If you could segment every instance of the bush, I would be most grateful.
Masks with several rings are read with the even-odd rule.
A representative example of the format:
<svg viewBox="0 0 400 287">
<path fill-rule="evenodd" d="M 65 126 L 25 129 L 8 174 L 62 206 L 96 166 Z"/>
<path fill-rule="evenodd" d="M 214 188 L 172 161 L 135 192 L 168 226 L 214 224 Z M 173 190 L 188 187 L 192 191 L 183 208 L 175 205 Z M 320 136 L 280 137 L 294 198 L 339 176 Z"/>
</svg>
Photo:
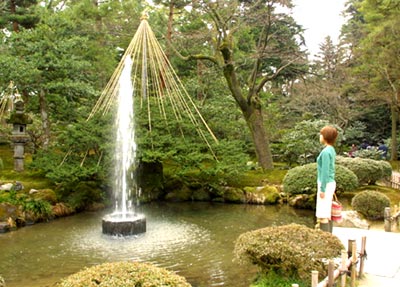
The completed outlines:
<svg viewBox="0 0 400 287">
<path fill-rule="evenodd" d="M 288 171 L 283 180 L 283 186 L 284 192 L 292 195 L 299 194 L 315 194 L 317 191 L 317 163 L 312 163 L 306 165 L 293 168 Z M 358 187 L 358 180 L 356 175 L 352 171 L 345 167 L 340 165 L 336 165 L 335 178 L 337 185 L 336 191 L 341 192 L 350 191 Z"/>
<path fill-rule="evenodd" d="M 249 262 L 255 264 L 260 267 L 263 273 L 274 272 L 284 277 L 297 277 L 305 281 L 310 278 L 311 271 L 315 270 L 319 271 L 322 277 L 326 277 L 327 269 L 324 263 L 327 259 L 338 257 L 344 248 L 340 240 L 335 236 L 329 233 L 309 228 L 305 226 L 296 224 L 289 224 L 291 225 L 269 227 L 248 232 L 240 235 L 235 244 L 235 254 L 237 259 L 242 262 Z"/>
<path fill-rule="evenodd" d="M 280 152 L 283 156 L 283 160 L 289 163 L 289 164 L 294 163 L 305 164 L 316 161 L 315 160 L 321 150 L 321 145 L 319 141 L 319 131 L 325 126 L 329 124 L 329 122 L 324 120 L 306 120 L 296 124 L 294 128 L 290 130 L 283 136 L 282 141 L 282 151 Z M 343 133 L 339 126 L 334 126 L 338 129 L 339 135 L 337 140 L 337 144 L 340 145 L 341 139 Z"/>
<path fill-rule="evenodd" d="M 359 193 L 353 197 L 351 204 L 353 209 L 365 216 L 368 219 L 375 220 L 384 218 L 384 213 L 385 207 L 390 207 L 390 199 L 384 194 L 377 191 L 371 190 L 367 190 Z"/>
<path fill-rule="evenodd" d="M 294 277 L 283 277 L 279 275 L 274 272 L 269 272 L 266 274 L 259 274 L 254 282 L 249 286 L 252 287 L 285 287 L 292 286 L 292 285 L 295 281 L 300 287 L 304 287 L 309 286 L 309 280 L 302 280 L 298 278 Z"/>
<path fill-rule="evenodd" d="M 64 279 L 55 286 L 58 287 L 86 287 L 90 286 L 105 287 L 123 287 L 132 286 L 151 287 L 155 286 L 174 287 L 187 287 L 191 286 L 184 278 L 162 268 L 156 267 L 150 264 L 134 262 L 115 262 L 113 263 L 106 263 L 83 270 Z"/>
<path fill-rule="evenodd" d="M 88 206 L 94 203 L 103 201 L 105 196 L 103 191 L 100 187 L 98 182 L 92 181 L 87 181 L 83 182 L 80 182 L 76 184 L 67 184 L 63 186 L 61 184 L 57 192 L 60 197 L 60 201 L 66 202 L 72 209 L 77 211 L 84 210 Z"/>
<path fill-rule="evenodd" d="M 360 158 L 358 157 L 354 158 L 350 158 L 342 157 L 338 156 L 336 160 L 337 164 L 339 164 L 348 168 L 355 173 L 357 177 L 360 184 L 375 184 L 379 180 L 386 177 L 390 176 L 392 172 L 392 168 L 388 162 L 380 160 L 375 160 L 364 158 Z"/>
</svg>

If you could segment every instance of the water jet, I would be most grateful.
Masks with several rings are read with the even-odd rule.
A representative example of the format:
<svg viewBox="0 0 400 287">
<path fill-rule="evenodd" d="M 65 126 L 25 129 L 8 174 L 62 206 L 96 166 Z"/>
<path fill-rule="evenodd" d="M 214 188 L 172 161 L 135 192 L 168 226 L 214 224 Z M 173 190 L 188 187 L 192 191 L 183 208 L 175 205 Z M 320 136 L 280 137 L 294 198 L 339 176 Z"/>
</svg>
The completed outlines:
<svg viewBox="0 0 400 287">
<path fill-rule="evenodd" d="M 148 121 L 146 129 L 151 133 L 153 117 L 150 102 L 156 102 L 156 109 L 168 125 L 167 117 L 174 115 L 177 122 L 190 122 L 215 158 L 210 142 L 219 143 L 202 116 L 188 93 L 177 76 L 156 38 L 147 21 L 147 15 L 143 14 L 141 18 L 141 22 L 137 30 L 106 87 L 103 91 L 89 116 L 88 120 L 98 112 L 107 113 L 116 105 L 116 116 L 115 125 L 116 129 L 115 164 L 115 184 L 114 189 L 116 204 L 115 212 L 103 218 L 103 233 L 115 235 L 129 235 L 141 233 L 146 231 L 146 220 L 144 215 L 136 214 L 133 207 L 133 197 L 138 202 L 140 191 L 135 179 L 137 172 L 134 112 L 134 96 L 139 99 L 138 106 L 147 110 Z M 169 113 L 165 112 L 168 106 L 173 112 Z M 182 134 L 182 127 L 178 127 Z"/>
</svg>

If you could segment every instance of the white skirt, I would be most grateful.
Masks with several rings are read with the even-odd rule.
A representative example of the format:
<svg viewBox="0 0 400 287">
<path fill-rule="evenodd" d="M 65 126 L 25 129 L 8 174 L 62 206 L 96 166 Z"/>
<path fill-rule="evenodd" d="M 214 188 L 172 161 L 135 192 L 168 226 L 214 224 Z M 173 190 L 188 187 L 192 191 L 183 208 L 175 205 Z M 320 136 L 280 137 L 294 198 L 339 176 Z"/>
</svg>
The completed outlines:
<svg viewBox="0 0 400 287">
<path fill-rule="evenodd" d="M 321 185 L 319 181 L 318 184 L 318 188 L 316 206 L 316 217 L 319 218 L 326 218 L 330 219 L 331 217 L 331 211 L 332 205 L 333 195 L 336 189 L 336 182 L 331 182 L 327 183 L 325 192 L 325 196 L 322 200 L 322 198 L 320 198 L 321 189 Z"/>
</svg>

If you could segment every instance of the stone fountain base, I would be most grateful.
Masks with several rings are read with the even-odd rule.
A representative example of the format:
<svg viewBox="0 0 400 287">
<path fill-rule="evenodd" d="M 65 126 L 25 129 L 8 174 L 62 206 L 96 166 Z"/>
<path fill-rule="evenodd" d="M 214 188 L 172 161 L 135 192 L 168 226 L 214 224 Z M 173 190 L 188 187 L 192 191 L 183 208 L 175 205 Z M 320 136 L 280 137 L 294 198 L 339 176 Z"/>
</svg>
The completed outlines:
<svg viewBox="0 0 400 287">
<path fill-rule="evenodd" d="M 105 216 L 102 220 L 102 230 L 103 234 L 111 235 L 124 236 L 134 235 L 146 232 L 146 219 L 144 215 L 140 215 L 132 213 L 113 213 Z"/>
</svg>

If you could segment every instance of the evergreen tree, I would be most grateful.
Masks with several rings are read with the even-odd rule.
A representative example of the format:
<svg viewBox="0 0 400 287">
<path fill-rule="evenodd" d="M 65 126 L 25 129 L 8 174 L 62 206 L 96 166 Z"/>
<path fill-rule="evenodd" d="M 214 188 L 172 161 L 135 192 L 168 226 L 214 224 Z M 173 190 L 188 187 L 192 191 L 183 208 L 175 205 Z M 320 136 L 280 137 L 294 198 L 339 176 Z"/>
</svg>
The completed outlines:
<svg viewBox="0 0 400 287">
<path fill-rule="evenodd" d="M 3 4 L 1 4 L 0 9 L 2 12 L 0 15 L 0 28 L 6 28 L 10 31 L 18 32 L 20 29 L 20 25 L 24 28 L 33 28 L 37 24 L 39 20 L 39 16 L 36 14 L 35 9 L 39 1 L 37 0 L 4 0 Z"/>
</svg>

